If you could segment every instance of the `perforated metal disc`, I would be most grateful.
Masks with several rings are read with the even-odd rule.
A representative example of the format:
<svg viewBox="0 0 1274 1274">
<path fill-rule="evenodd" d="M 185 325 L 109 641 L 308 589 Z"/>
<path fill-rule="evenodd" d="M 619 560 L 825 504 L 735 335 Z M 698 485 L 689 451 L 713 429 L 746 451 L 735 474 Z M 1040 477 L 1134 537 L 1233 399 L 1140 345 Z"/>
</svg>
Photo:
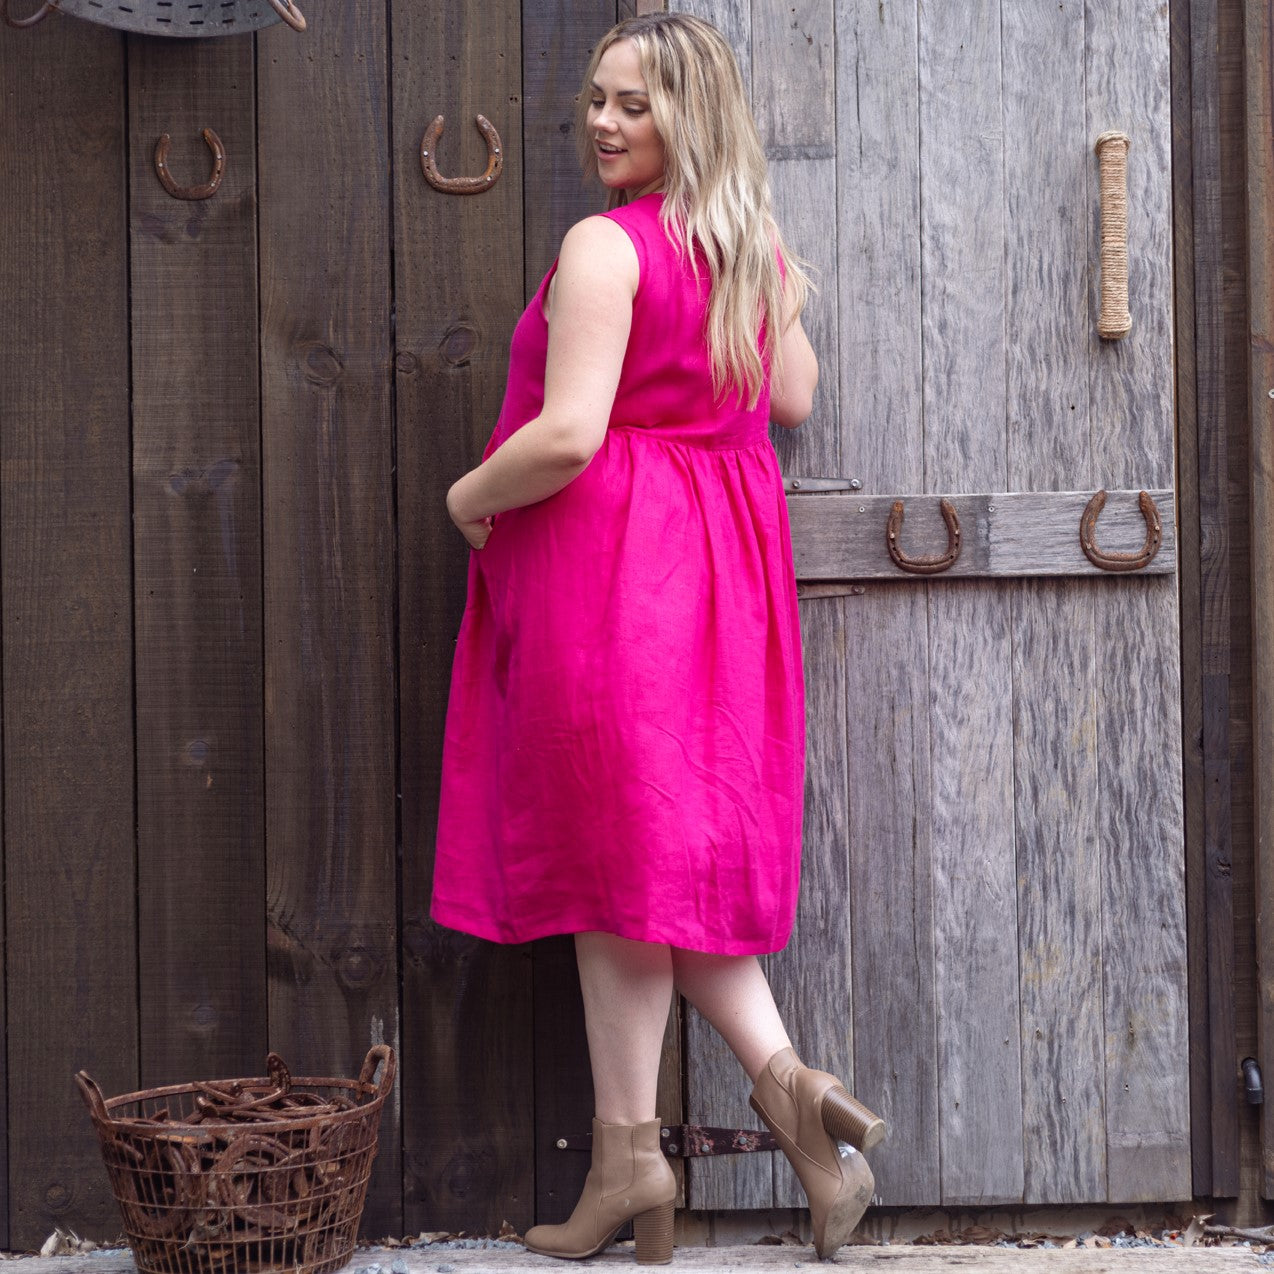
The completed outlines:
<svg viewBox="0 0 1274 1274">
<path fill-rule="evenodd" d="M 234 35 L 269 26 L 282 20 L 274 8 L 264 0 L 56 0 L 60 12 L 123 30 L 153 35 L 190 38 Z"/>
</svg>

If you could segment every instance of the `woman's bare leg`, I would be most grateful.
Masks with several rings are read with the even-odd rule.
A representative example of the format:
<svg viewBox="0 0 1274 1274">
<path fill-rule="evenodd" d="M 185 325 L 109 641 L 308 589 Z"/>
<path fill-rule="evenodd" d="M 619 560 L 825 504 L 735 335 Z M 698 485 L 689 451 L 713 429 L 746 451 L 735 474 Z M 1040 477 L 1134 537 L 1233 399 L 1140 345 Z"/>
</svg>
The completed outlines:
<svg viewBox="0 0 1274 1274">
<path fill-rule="evenodd" d="M 671 950 L 673 980 L 677 989 L 722 1036 L 754 1082 L 772 1056 L 791 1045 L 764 972 L 755 956 L 724 956 L 677 948 Z"/>
<path fill-rule="evenodd" d="M 596 1118 L 608 1124 L 637 1124 L 656 1119 L 656 1088 L 665 1029 L 672 1001 L 673 969 L 670 949 L 667 945 L 629 940 L 599 931 L 575 934 L 576 953 L 584 1004 L 590 1062 L 594 1083 Z"/>
</svg>

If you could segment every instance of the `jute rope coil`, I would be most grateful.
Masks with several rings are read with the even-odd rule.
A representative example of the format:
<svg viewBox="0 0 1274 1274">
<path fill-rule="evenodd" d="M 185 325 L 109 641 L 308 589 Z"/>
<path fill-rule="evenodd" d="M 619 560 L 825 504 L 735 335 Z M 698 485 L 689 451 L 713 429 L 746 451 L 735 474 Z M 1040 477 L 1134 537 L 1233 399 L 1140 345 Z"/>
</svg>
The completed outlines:
<svg viewBox="0 0 1274 1274">
<path fill-rule="evenodd" d="M 1127 198 L 1127 158 L 1130 142 L 1127 135 L 1118 131 L 1105 131 L 1096 139 L 1095 148 L 1099 161 L 1100 209 L 1100 311 L 1098 321 L 1098 335 L 1106 339 L 1121 339 L 1132 328 L 1128 297 Z"/>
</svg>

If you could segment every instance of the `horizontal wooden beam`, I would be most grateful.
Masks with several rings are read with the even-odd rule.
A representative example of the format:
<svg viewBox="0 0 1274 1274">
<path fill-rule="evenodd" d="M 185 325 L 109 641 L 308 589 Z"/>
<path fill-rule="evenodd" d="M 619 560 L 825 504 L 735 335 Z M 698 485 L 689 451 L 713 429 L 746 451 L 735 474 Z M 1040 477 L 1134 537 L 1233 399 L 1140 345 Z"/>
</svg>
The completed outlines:
<svg viewBox="0 0 1274 1274">
<path fill-rule="evenodd" d="M 931 557 L 944 553 L 949 539 L 939 502 L 947 499 L 958 514 L 962 550 L 954 564 L 938 577 L 1122 576 L 1093 565 L 1080 547 L 1080 521 L 1093 492 L 1028 492 L 948 495 L 866 496 L 858 492 L 809 490 L 819 479 L 789 480 L 788 504 L 796 574 L 798 581 L 845 581 L 920 578 L 896 566 L 888 553 L 886 527 L 894 500 L 904 500 L 904 522 L 897 540 L 911 557 Z M 1144 545 L 1147 529 L 1138 505 L 1138 491 L 1111 491 L 1096 525 L 1096 543 L 1105 552 L 1135 552 Z M 1162 545 L 1149 565 L 1133 574 L 1172 574 L 1176 568 L 1175 501 L 1171 490 L 1151 490 L 1162 525 Z"/>
</svg>

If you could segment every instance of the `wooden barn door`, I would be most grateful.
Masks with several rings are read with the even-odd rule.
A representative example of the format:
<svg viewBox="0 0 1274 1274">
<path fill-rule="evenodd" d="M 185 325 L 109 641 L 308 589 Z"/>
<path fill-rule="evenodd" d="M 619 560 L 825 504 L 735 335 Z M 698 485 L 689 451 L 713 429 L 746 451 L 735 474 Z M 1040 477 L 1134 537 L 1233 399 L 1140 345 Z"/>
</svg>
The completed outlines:
<svg viewBox="0 0 1274 1274">
<path fill-rule="evenodd" d="M 1146 0 L 934 5 L 874 0 L 793 0 L 772 7 L 733 0 L 673 0 L 724 27 L 743 59 L 771 167 L 779 215 L 795 247 L 815 263 L 821 288 L 808 316 L 823 371 L 815 415 L 797 434 L 776 440 L 791 494 L 808 682 L 809 744 L 803 889 L 796 936 L 768 965 L 798 1048 L 811 1062 L 842 1072 L 891 1125 L 873 1161 L 882 1204 L 911 1205 L 1177 1200 L 1191 1196 L 1178 634 L 1174 538 L 1169 49 L 1168 7 Z M 1116 342 L 1098 338 L 1098 165 L 1093 142 L 1111 128 L 1127 133 L 1131 333 Z M 688 1203 L 697 1209 L 795 1206 L 802 1198 L 785 1164 L 769 1154 L 692 1161 Z M 689 1120 L 752 1126 L 738 1069 L 693 1014 L 689 1023 Z M 1105 548 L 1131 550 L 1144 539 L 1136 492 L 1155 494 L 1165 544 L 1146 573 L 1105 574 L 1079 553 L 1079 514 L 1099 487 L 1113 492 L 1097 533 Z M 927 578 L 899 571 L 884 552 L 891 501 L 906 500 L 905 546 L 916 555 L 947 546 L 936 497 L 948 495 L 962 522 L 963 555 L 948 574 Z"/>
</svg>

